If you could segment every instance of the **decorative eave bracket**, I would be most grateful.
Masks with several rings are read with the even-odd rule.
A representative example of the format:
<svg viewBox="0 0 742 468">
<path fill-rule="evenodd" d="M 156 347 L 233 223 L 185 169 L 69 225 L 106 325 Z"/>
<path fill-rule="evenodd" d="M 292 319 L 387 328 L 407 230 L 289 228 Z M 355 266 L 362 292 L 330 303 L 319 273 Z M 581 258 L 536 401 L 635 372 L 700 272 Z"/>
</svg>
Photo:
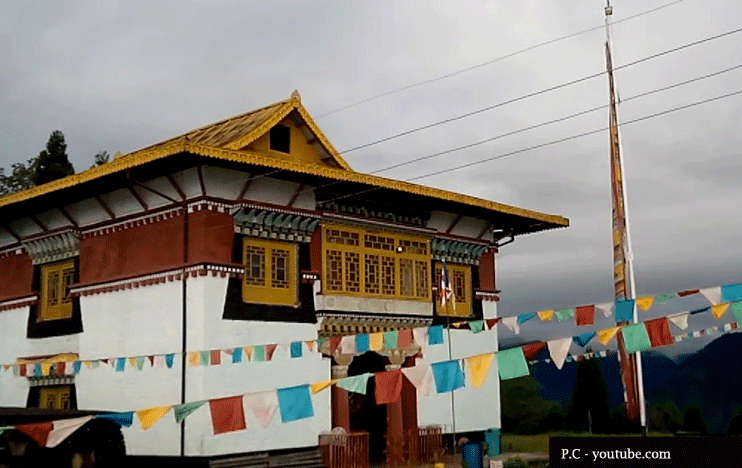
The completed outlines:
<svg viewBox="0 0 742 468">
<path fill-rule="evenodd" d="M 434 239 L 431 243 L 432 254 L 434 259 L 440 261 L 477 265 L 479 264 L 479 260 L 488 247 L 485 245 L 460 241 L 441 239 Z"/>
<path fill-rule="evenodd" d="M 34 265 L 36 265 L 58 261 L 78 256 L 79 254 L 79 245 L 80 233 L 74 229 L 65 231 L 42 237 L 29 240 L 24 240 L 21 242 L 31 258 Z"/>
<path fill-rule="evenodd" d="M 264 209 L 242 207 L 233 212 L 235 232 L 249 236 L 303 242 L 309 242 L 314 231 L 319 223 L 320 219 L 302 214 L 275 211 Z"/>
</svg>

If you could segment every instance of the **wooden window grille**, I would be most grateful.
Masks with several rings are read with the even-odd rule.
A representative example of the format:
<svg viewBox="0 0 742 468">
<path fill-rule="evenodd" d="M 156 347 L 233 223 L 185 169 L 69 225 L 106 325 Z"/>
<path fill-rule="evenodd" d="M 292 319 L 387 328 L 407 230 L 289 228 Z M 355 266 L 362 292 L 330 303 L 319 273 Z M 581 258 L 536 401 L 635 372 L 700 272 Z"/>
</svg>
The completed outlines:
<svg viewBox="0 0 742 468">
<path fill-rule="evenodd" d="M 272 241 L 245 237 L 243 241 L 243 260 L 245 268 L 244 279 L 242 286 L 243 302 L 256 303 L 290 305 L 297 305 L 297 246 L 286 242 Z"/>
<path fill-rule="evenodd" d="M 39 321 L 55 320 L 68 318 L 72 318 L 72 299 L 70 295 L 70 287 L 74 281 L 75 273 L 74 261 L 68 261 L 66 262 L 46 265 L 42 265 L 41 270 L 41 304 L 40 308 Z"/>
</svg>

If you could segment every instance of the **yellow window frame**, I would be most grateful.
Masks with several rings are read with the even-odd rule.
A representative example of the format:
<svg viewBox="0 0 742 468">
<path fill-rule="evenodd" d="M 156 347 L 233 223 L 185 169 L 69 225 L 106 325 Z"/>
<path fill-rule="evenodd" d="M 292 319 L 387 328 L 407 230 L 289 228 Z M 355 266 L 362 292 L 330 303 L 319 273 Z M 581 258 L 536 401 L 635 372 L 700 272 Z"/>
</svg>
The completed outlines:
<svg viewBox="0 0 742 468">
<path fill-rule="evenodd" d="M 254 303 L 296 306 L 298 301 L 297 296 L 297 268 L 297 245 L 293 243 L 244 237 L 243 242 L 243 263 L 245 271 L 242 283 L 242 300 L 247 303 Z M 262 264 L 260 258 L 262 254 Z"/>
<path fill-rule="evenodd" d="M 446 267 L 449 275 L 449 283 L 454 293 L 455 301 L 455 308 L 452 301 L 447 301 L 445 307 L 441 306 L 440 294 L 441 282 L 442 262 L 435 262 L 434 268 L 435 274 L 435 281 L 434 285 L 438 288 L 438 294 L 436 298 L 435 305 L 436 314 L 442 316 L 470 317 L 472 315 L 471 292 L 471 267 L 466 265 L 452 264 L 446 263 Z"/>
<path fill-rule="evenodd" d="M 41 266 L 41 293 L 39 321 L 47 321 L 71 318 L 73 309 L 72 298 L 70 297 L 69 288 L 74 281 L 75 269 L 74 261 L 66 261 L 66 262 L 44 265 Z"/>
<path fill-rule="evenodd" d="M 322 226 L 322 245 L 323 267 L 322 289 L 324 294 L 343 295 L 429 302 L 431 298 L 431 253 L 430 242 L 428 238 L 349 226 L 328 224 Z M 407 275 L 403 275 L 403 268 L 406 269 Z"/>
<path fill-rule="evenodd" d="M 39 390 L 39 407 L 47 409 L 71 409 L 71 386 L 67 385 L 63 386 L 55 386 L 41 387 Z"/>
</svg>

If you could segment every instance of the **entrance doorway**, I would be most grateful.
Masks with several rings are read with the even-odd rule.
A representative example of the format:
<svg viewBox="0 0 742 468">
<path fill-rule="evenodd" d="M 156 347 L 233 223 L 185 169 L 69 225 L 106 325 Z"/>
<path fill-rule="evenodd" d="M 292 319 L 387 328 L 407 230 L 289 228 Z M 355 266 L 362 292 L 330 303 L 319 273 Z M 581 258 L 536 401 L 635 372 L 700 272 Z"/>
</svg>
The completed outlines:
<svg viewBox="0 0 742 468">
<path fill-rule="evenodd" d="M 373 464 L 380 464 L 384 462 L 385 440 L 385 434 L 387 430 L 387 410 L 385 405 L 376 405 L 374 378 L 368 380 L 366 395 L 349 392 L 349 415 L 351 431 L 364 431 L 369 433 L 369 461 Z M 385 370 L 385 358 L 377 353 L 370 351 L 354 357 L 348 368 L 348 377 L 369 373 L 381 372 Z"/>
</svg>

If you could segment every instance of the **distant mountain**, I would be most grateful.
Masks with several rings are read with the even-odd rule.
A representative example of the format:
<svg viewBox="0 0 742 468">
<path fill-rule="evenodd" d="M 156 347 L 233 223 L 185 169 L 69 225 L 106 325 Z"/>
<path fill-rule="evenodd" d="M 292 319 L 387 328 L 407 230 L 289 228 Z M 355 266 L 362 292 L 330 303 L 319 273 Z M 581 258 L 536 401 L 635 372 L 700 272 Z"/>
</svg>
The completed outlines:
<svg viewBox="0 0 742 468">
<path fill-rule="evenodd" d="M 571 400 L 576 376 L 577 362 L 566 362 L 560 371 L 553 363 L 539 362 L 531 366 L 532 374 L 541 386 L 540 396 L 547 400 L 558 402 L 565 409 Z M 678 366 L 677 362 L 660 353 L 650 351 L 642 353 L 642 363 L 645 388 L 651 388 L 663 382 Z M 619 364 L 616 355 L 614 354 L 600 359 L 601 367 L 608 389 L 611 408 L 615 409 L 623 404 L 623 387 L 621 381 Z M 549 357 L 548 350 L 543 350 L 536 359 L 542 360 Z"/>
<path fill-rule="evenodd" d="M 699 405 L 710 432 L 715 433 L 724 432 L 735 409 L 742 407 L 742 361 L 738 358 L 742 348 L 742 333 L 723 334 L 695 354 L 686 357 L 663 379 L 657 381 L 651 386 L 645 384 L 645 395 L 649 405 L 673 401 L 682 413 L 689 405 Z M 645 370 L 645 379 L 648 374 Z"/>
</svg>

